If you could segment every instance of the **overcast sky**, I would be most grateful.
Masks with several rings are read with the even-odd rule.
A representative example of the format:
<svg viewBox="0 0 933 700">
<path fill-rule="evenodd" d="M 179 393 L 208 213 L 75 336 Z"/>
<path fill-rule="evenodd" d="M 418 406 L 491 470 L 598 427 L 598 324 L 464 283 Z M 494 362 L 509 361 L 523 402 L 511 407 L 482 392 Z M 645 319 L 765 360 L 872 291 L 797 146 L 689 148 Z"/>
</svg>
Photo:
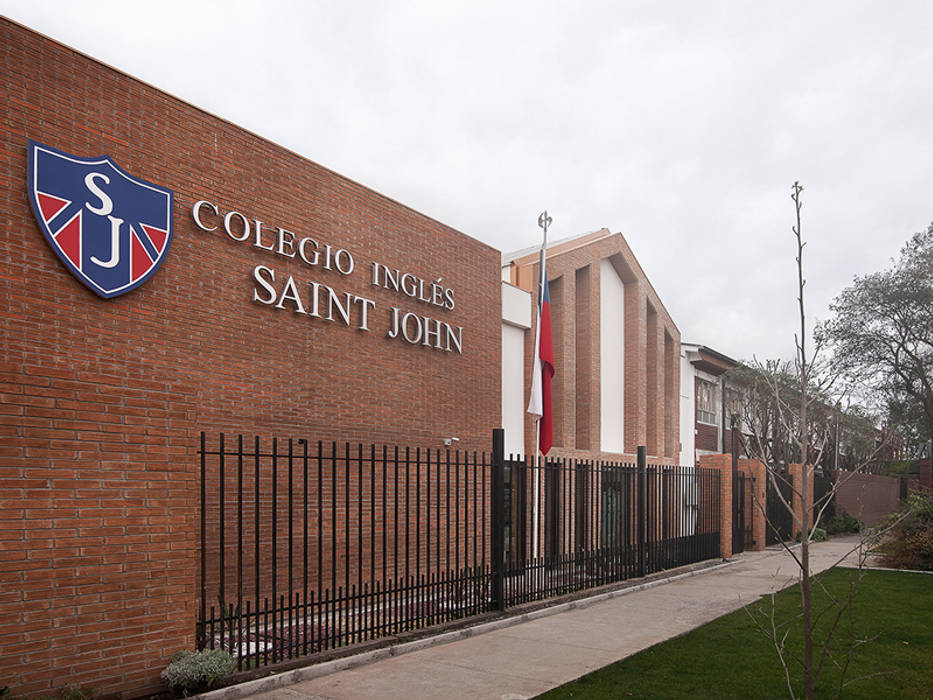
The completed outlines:
<svg viewBox="0 0 933 700">
<path fill-rule="evenodd" d="M 686 341 L 705 344 L 738 359 L 792 356 L 796 312 L 792 182 L 804 184 L 805 273 L 809 317 L 827 318 L 829 302 L 856 276 L 884 268 L 910 235 L 933 221 L 933 2 L 449 2 L 313 2 L 266 0 L 261 2 L 0 0 L 5 15 L 360 182 L 506 252 L 540 243 L 537 214 L 546 207 L 552 215 L 555 239 L 605 227 L 624 234 Z"/>
</svg>

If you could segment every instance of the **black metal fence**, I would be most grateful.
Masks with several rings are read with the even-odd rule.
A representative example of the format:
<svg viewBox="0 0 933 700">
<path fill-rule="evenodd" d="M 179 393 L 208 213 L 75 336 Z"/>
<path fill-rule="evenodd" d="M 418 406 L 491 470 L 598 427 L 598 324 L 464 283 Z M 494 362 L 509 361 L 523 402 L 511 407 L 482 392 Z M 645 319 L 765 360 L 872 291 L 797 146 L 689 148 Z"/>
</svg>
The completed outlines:
<svg viewBox="0 0 933 700">
<path fill-rule="evenodd" d="M 719 472 L 698 468 L 566 459 L 526 461 L 513 459 L 506 461 L 504 487 L 506 503 L 504 569 L 504 603 L 506 607 L 599 586 L 714 557 L 719 555 Z"/>
<path fill-rule="evenodd" d="M 782 472 L 774 471 L 772 480 L 769 475 L 766 491 L 766 545 L 774 545 L 791 540 L 793 536 L 793 515 L 787 506 L 793 507 L 794 500 L 794 477 L 788 472 Z"/>
<path fill-rule="evenodd" d="M 832 520 L 835 515 L 835 503 L 833 489 L 835 478 L 832 471 L 824 469 L 821 473 L 814 474 L 814 505 L 817 514 L 822 512 L 821 527 L 824 527 L 828 521 Z"/>
<path fill-rule="evenodd" d="M 718 556 L 720 511 L 718 471 L 647 464 L 641 447 L 637 464 L 561 459 L 504 459 L 499 431 L 492 455 L 289 440 L 228 439 L 222 434 L 213 446 L 201 435 L 201 548 L 197 638 L 199 647 L 223 647 L 235 655 L 241 669 L 265 665 L 540 600 Z"/>
</svg>

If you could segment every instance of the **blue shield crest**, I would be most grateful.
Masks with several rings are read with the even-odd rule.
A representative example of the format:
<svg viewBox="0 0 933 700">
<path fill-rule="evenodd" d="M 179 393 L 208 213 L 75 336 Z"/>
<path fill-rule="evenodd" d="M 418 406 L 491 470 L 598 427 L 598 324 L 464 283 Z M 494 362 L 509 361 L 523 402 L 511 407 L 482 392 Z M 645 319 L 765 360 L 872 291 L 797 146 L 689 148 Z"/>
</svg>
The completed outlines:
<svg viewBox="0 0 933 700">
<path fill-rule="evenodd" d="M 116 297 L 141 285 L 153 275 L 165 257 L 171 243 L 173 191 L 131 176 L 108 157 L 80 158 L 63 152 L 30 140 L 28 156 L 28 193 L 36 219 L 47 241 L 69 272 L 102 298 Z"/>
</svg>

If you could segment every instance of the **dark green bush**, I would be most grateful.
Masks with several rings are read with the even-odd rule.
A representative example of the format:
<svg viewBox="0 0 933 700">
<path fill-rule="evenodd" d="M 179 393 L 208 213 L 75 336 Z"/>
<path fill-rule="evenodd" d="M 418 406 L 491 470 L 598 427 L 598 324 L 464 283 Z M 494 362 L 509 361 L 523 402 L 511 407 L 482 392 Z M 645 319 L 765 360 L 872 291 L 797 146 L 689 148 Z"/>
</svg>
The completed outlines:
<svg viewBox="0 0 933 700">
<path fill-rule="evenodd" d="M 880 560 L 883 565 L 894 568 L 933 571 L 933 492 L 925 491 L 912 493 L 902 505 L 901 509 L 890 517 L 883 526 L 892 528 L 885 536 L 880 547 Z"/>
<path fill-rule="evenodd" d="M 860 531 L 860 525 L 859 521 L 843 509 L 839 507 L 834 516 L 826 521 L 824 525 L 824 529 L 828 535 L 832 535 L 850 533 L 856 533 Z"/>
</svg>

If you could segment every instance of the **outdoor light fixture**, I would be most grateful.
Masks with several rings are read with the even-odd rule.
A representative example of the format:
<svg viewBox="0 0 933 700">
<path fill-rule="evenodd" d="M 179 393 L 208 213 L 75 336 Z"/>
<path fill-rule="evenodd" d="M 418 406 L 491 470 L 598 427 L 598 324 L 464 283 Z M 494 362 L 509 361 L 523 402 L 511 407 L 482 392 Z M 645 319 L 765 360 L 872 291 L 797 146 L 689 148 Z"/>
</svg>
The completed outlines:
<svg viewBox="0 0 933 700">
<path fill-rule="evenodd" d="M 453 442 L 458 442 L 461 440 L 457 437 L 449 437 L 443 439 L 443 444 L 448 447 L 452 445 Z"/>
</svg>

